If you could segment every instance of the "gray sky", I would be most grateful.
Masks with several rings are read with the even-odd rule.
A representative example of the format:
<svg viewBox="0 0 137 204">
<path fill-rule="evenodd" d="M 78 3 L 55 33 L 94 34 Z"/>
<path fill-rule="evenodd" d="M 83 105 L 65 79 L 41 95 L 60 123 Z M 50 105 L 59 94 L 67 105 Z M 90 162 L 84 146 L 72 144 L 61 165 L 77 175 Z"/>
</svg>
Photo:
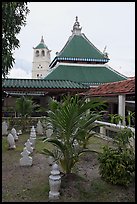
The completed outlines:
<svg viewBox="0 0 137 204">
<path fill-rule="evenodd" d="M 52 50 L 51 55 L 51 60 L 53 60 L 57 51 L 59 52 L 63 47 L 72 33 L 71 32 L 73 26 L 75 21 L 75 17 L 78 16 L 78 20 L 82 28 L 81 32 L 85 34 L 88 39 L 101 51 L 103 51 L 105 46 L 107 46 L 106 52 L 108 52 L 110 60 L 108 63 L 112 68 L 121 73 L 129 77 L 135 76 L 135 2 L 32 2 L 27 4 L 30 10 L 30 12 L 27 17 L 27 23 L 25 27 L 22 27 L 20 34 L 16 37 L 20 40 L 20 48 L 15 50 L 14 56 L 16 60 L 16 63 L 10 73 L 9 77 L 18 78 L 31 78 L 32 65 L 33 57 L 33 47 L 37 46 L 40 42 L 42 34 L 43 35 L 45 43 L 50 50 Z"/>
</svg>

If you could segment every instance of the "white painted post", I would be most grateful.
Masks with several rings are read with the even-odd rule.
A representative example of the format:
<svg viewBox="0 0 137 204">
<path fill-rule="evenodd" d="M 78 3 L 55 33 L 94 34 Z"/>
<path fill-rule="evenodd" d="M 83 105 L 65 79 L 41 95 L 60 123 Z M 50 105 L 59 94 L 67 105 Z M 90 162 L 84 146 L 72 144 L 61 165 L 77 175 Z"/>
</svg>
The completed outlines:
<svg viewBox="0 0 137 204">
<path fill-rule="evenodd" d="M 101 126 L 100 127 L 100 134 L 107 136 L 106 135 L 106 128 Z"/>
<path fill-rule="evenodd" d="M 118 114 L 122 116 L 124 119 L 122 123 L 122 125 L 125 125 L 125 95 L 119 95 L 118 98 Z M 119 124 L 120 124 L 120 123 L 119 122 Z"/>
</svg>

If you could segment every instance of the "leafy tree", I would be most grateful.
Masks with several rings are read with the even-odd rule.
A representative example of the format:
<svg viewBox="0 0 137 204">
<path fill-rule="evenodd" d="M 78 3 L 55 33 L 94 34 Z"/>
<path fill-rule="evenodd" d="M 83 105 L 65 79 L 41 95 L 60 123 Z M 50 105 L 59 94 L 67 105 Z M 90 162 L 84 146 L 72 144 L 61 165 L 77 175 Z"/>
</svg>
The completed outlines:
<svg viewBox="0 0 137 204">
<path fill-rule="evenodd" d="M 20 97 L 22 98 L 17 98 L 16 103 L 16 111 L 22 115 L 20 116 L 26 117 L 30 116 L 32 112 L 34 109 L 34 108 L 39 107 L 39 105 L 35 103 L 30 99 L 25 97 L 25 96 Z"/>
<path fill-rule="evenodd" d="M 25 96 L 20 97 L 22 98 L 17 98 L 15 106 L 16 111 L 21 114 L 21 116 L 22 122 L 21 120 L 22 125 L 22 129 L 24 130 L 27 122 L 27 120 L 26 120 L 28 116 L 30 116 L 33 111 L 36 107 L 39 107 L 39 105 L 35 103 L 30 99 L 25 97 Z"/>
<path fill-rule="evenodd" d="M 26 25 L 26 17 L 29 12 L 27 5 L 28 2 L 2 2 L 2 78 L 5 78 L 11 68 L 13 67 L 13 63 L 15 63 L 15 60 L 13 56 L 13 52 L 15 49 L 20 47 L 19 42 L 19 41 L 16 36 L 20 32 L 21 28 L 21 27 Z"/>
<path fill-rule="evenodd" d="M 63 172 L 67 174 L 71 173 L 72 170 L 74 165 L 78 162 L 81 155 L 85 152 L 90 151 L 86 146 L 89 139 L 92 135 L 90 133 L 96 125 L 94 124 L 95 120 L 97 120 L 101 118 L 101 112 L 95 110 L 100 107 L 104 106 L 104 103 L 96 100 L 87 102 L 86 103 L 85 99 L 81 99 L 77 96 L 73 96 L 73 97 L 68 96 L 63 98 L 62 102 L 59 103 L 55 101 L 52 101 L 50 105 L 51 109 L 48 114 L 49 114 L 49 119 L 48 119 L 53 128 L 53 133 L 52 138 L 47 138 L 42 141 L 47 142 L 48 142 L 54 145 L 56 148 L 52 151 L 48 149 L 44 149 L 43 153 L 52 156 L 57 160 L 58 160 L 62 168 Z M 92 109 L 92 111 L 86 111 L 89 110 Z"/>
</svg>

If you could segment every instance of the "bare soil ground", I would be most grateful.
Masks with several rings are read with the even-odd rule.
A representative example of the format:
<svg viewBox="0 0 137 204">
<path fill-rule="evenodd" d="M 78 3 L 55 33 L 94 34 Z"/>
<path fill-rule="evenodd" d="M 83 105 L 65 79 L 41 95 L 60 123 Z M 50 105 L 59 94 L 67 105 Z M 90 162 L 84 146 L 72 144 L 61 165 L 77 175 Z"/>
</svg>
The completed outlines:
<svg viewBox="0 0 137 204">
<path fill-rule="evenodd" d="M 21 148 L 17 148 L 14 150 L 7 150 L 5 145 L 5 149 L 2 154 L 2 202 L 49 202 L 48 198 L 49 190 L 48 178 L 50 174 L 51 168 L 48 163 L 48 160 L 46 156 L 37 152 L 36 150 L 32 153 L 33 163 L 32 167 L 20 167 L 19 161 L 21 157 L 20 153 L 22 152 L 23 148 L 24 141 L 17 141 L 17 146 L 21 146 Z M 121 186 L 117 186 L 109 184 L 102 180 L 99 173 L 99 165 L 97 157 L 97 153 L 89 153 L 84 155 L 74 169 L 74 173 L 70 175 L 66 176 L 62 176 L 62 179 L 60 193 L 60 199 L 55 202 L 135 202 L 135 186 L 134 182 L 127 188 Z"/>
</svg>

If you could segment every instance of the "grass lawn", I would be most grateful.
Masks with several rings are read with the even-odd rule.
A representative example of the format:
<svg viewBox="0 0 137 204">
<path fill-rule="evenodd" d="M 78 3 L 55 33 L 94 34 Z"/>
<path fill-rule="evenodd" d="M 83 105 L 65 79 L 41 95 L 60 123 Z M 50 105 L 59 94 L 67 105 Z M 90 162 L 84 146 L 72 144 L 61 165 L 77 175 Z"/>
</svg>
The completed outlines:
<svg viewBox="0 0 137 204">
<path fill-rule="evenodd" d="M 24 144 L 30 136 L 26 134 L 24 134 L 19 136 L 19 139 L 16 143 L 16 150 L 8 150 L 7 138 L 5 137 L 2 138 L 2 202 L 48 202 L 49 185 L 48 178 L 50 174 L 51 168 L 48 163 L 48 159 L 46 155 L 41 154 L 41 152 L 44 147 L 53 148 L 51 145 L 44 143 L 38 139 L 36 141 L 36 148 L 32 154 L 33 162 L 32 167 L 22 167 L 18 164 L 21 157 L 20 153 L 23 152 Z M 77 177 L 70 179 L 69 182 L 64 180 L 61 184 L 60 194 L 60 198 L 58 202 L 135 202 L 135 189 L 134 182 L 127 188 L 121 186 L 113 185 L 109 184 L 102 180 L 99 174 L 98 170 L 98 166 L 97 153 L 91 153 L 82 157 L 80 161 L 75 167 L 73 171 L 77 173 Z M 94 151 L 101 152 L 104 145 L 108 143 L 108 142 L 100 138 L 93 136 L 90 140 L 88 147 Z M 109 142 L 110 146 L 113 143 Z M 39 136 L 36 137 L 39 138 Z"/>
</svg>

